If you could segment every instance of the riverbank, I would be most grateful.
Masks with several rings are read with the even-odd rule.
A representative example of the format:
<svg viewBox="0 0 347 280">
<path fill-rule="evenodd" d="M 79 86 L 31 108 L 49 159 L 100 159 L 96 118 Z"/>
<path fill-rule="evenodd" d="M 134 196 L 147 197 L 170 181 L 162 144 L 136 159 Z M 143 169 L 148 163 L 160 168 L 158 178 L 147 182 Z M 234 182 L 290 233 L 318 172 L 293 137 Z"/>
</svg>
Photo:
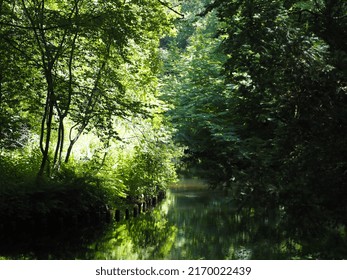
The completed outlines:
<svg viewBox="0 0 347 280">
<path fill-rule="evenodd" d="M 23 230 L 27 231 L 34 230 L 56 231 L 68 227 L 75 227 L 95 225 L 112 221 L 119 221 L 136 217 L 142 212 L 144 212 L 154 206 L 165 197 L 165 191 L 160 189 L 153 195 L 144 195 L 136 197 L 128 196 L 126 198 L 118 196 L 109 189 L 86 184 L 72 185 L 44 187 L 32 189 L 19 189 L 3 190 L 0 194 L 0 231 L 3 234 L 10 234 L 16 231 Z"/>
<path fill-rule="evenodd" d="M 317 259 L 344 259 L 346 255 L 346 243 L 336 235 L 322 235 L 318 238 L 311 235 L 303 239 L 299 239 L 294 235 L 289 234 L 279 216 L 265 216 L 253 209 L 243 209 L 237 213 L 232 206 L 232 201 L 228 200 L 223 191 L 213 190 L 205 187 L 198 182 L 191 183 L 184 182 L 168 189 L 166 198 L 155 207 L 148 207 L 149 211 L 144 212 L 139 210 L 132 200 L 120 214 L 121 220 L 116 222 L 116 212 L 111 209 L 113 219 L 108 222 L 104 215 L 103 221 L 87 224 L 88 216 L 79 217 L 74 225 L 64 225 L 51 232 L 43 224 L 37 223 L 31 227 L 24 227 L 12 229 L 12 233 L 4 236 L 4 232 L 0 230 L 0 259 L 107 259 L 111 260 L 162 259 Z M 126 220 L 126 208 L 129 216 Z"/>
</svg>

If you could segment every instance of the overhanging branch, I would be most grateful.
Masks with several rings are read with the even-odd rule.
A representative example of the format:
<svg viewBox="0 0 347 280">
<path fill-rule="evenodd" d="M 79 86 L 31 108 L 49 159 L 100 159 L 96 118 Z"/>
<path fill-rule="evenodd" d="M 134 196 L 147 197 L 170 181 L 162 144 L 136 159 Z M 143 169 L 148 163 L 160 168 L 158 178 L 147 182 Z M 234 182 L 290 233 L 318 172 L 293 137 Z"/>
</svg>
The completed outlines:
<svg viewBox="0 0 347 280">
<path fill-rule="evenodd" d="M 184 14 L 181 13 L 176 10 L 167 3 L 163 1 L 159 0 L 158 1 L 159 3 L 166 7 L 170 10 L 177 14 L 178 15 L 182 17 L 180 18 L 184 18 Z"/>
</svg>

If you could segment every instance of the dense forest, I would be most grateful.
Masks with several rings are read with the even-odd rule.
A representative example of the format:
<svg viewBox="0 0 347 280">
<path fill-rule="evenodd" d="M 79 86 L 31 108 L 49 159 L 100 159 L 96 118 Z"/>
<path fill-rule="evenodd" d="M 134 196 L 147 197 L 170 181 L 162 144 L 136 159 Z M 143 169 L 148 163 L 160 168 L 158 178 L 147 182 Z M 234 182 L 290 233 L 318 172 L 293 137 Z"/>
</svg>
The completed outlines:
<svg viewBox="0 0 347 280">
<path fill-rule="evenodd" d="M 347 59 L 347 5 L 345 1 L 326 0 L 318 1 L 277 1 L 256 0 L 234 1 L 183 1 L 182 10 L 187 17 L 178 24 L 179 35 L 166 42 L 164 84 L 163 90 L 166 94 L 166 98 L 173 107 L 167 114 L 176 128 L 175 141 L 186 147 L 181 172 L 194 173 L 208 181 L 213 188 L 225 188 L 231 198 L 236 211 L 251 207 L 253 214 L 261 217 L 279 213 L 280 220 L 277 226 L 282 228 L 284 234 L 300 243 L 334 245 L 346 249 L 347 195 L 346 131 L 347 111 L 346 105 Z"/>
<path fill-rule="evenodd" d="M 224 190 L 230 202 L 230 211 L 240 213 L 244 211 L 256 217 L 276 217 L 276 226 L 294 246 L 306 246 L 307 254 L 312 254 L 310 245 L 325 248 L 334 245 L 342 250 L 338 258 L 346 258 L 347 214 L 347 147 L 347 2 L 342 0 L 172 0 L 168 1 L 152 0 L 27 0 L 0 0 L 0 219 L 5 220 L 26 220 L 38 215 L 78 215 L 85 212 L 129 202 L 138 202 L 165 190 L 178 175 L 203 178 L 210 185 L 211 191 Z M 318 253 L 312 257 L 332 257 L 329 253 Z"/>
</svg>

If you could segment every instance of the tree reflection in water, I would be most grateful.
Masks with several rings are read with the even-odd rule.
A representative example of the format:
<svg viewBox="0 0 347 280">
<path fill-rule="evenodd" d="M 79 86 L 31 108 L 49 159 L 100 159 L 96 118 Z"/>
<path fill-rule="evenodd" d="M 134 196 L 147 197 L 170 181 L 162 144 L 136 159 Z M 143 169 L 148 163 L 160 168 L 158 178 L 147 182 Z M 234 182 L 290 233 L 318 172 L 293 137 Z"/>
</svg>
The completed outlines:
<svg viewBox="0 0 347 280">
<path fill-rule="evenodd" d="M 266 214 L 252 209 L 244 209 L 238 214 L 223 193 L 215 190 L 211 190 L 200 184 L 192 184 L 188 186 L 174 188 L 169 191 L 166 199 L 157 207 L 141 215 L 137 218 L 112 224 L 105 227 L 65 230 L 53 235 L 39 234 L 35 235 L 23 232 L 11 236 L 1 240 L 0 245 L 0 258 L 11 259 L 147 259 L 284 259 L 321 258 L 343 258 L 346 254 L 346 242 L 337 240 L 334 236 L 321 238 L 328 241 L 320 245 L 318 239 L 314 240 L 309 238 L 305 241 L 292 238 L 277 213 Z"/>
</svg>

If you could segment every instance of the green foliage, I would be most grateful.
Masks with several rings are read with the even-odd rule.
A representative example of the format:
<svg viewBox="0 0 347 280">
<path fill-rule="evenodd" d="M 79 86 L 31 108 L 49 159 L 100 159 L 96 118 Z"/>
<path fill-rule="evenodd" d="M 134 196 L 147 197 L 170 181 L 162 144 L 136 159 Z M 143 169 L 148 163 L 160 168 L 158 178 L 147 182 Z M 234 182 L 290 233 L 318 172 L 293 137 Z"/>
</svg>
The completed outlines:
<svg viewBox="0 0 347 280">
<path fill-rule="evenodd" d="M 342 38 L 346 38 L 346 3 L 339 1 L 213 1 L 201 14 L 205 17 L 193 19 L 194 27 L 187 28 L 182 24 L 186 44 L 180 43 L 181 37 L 172 40 L 165 54 L 167 69 L 164 77 L 167 84 L 162 88 L 167 98 L 173 101 L 175 107 L 169 112 L 177 130 L 176 140 L 186 146 L 186 158 L 189 165 L 199 169 L 213 186 L 222 186 L 228 189 L 239 209 L 249 206 L 266 215 L 272 211 L 280 211 L 282 216 L 281 222 L 288 233 L 298 237 L 318 236 L 335 232 L 338 227 L 346 225 L 346 173 L 346 132 L 346 42 Z"/>
<path fill-rule="evenodd" d="M 0 13 L 1 58 L 3 62 L 0 71 L 0 100 L 1 104 L 0 119 L 6 126 L 2 127 L 0 133 L 10 139 L 13 135 L 9 132 L 18 128 L 13 120 L 28 117 L 35 133 L 39 134 L 38 144 L 42 154 L 42 161 L 38 173 L 38 182 L 58 171 L 62 162 L 68 162 L 73 152 L 73 148 L 83 133 L 91 132 L 105 142 L 118 137 L 115 125 L 118 119 L 139 116 L 146 118 L 152 115 L 151 109 L 156 98 L 156 74 L 158 66 L 157 48 L 161 35 L 169 30 L 169 19 L 162 4 L 157 1 L 85 1 L 75 0 L 71 1 L 2 1 Z M 12 144 L 4 142 L 0 144 L 8 146 Z M 22 113 L 28 109 L 27 115 Z M 67 134 L 66 127 L 70 128 Z"/>
<path fill-rule="evenodd" d="M 231 171 L 229 167 L 229 153 L 232 153 L 233 148 L 231 144 L 238 140 L 230 123 L 229 103 L 228 99 L 230 94 L 228 87 L 224 82 L 224 78 L 221 73 L 223 64 L 227 58 L 221 51 L 222 37 L 218 37 L 217 28 L 222 26 L 217 20 L 216 13 L 210 14 L 204 18 L 198 18 L 194 15 L 202 9 L 197 7 L 193 16 L 187 20 L 190 24 L 183 22 L 180 26 L 184 33 L 186 26 L 194 27 L 194 31 L 188 38 L 184 38 L 185 46 L 181 46 L 182 37 L 178 34 L 177 38 L 172 38 L 168 49 L 164 49 L 163 53 L 166 64 L 166 71 L 161 79 L 165 82 L 161 90 L 165 93 L 162 97 L 169 100 L 175 106 L 167 113 L 177 130 L 175 137 L 177 142 L 186 147 L 185 154 L 186 169 L 190 172 L 197 167 L 201 171 L 199 175 L 214 185 L 224 183 Z"/>
<path fill-rule="evenodd" d="M 341 198 L 347 195 L 344 186 L 346 166 L 341 156 L 345 151 L 342 143 L 346 141 L 345 135 L 341 134 L 345 121 L 344 90 L 342 85 L 346 83 L 343 72 L 335 57 L 346 57 L 346 52 L 341 52 L 339 39 L 327 38 L 322 30 L 317 29 L 318 22 L 310 16 L 306 6 L 289 5 L 285 8 L 280 1 L 271 1 L 265 6 L 263 2 L 254 1 L 241 4 L 236 2 L 222 3 L 219 12 L 219 17 L 229 25 L 224 31 L 228 36 L 224 43 L 225 52 L 230 56 L 225 65 L 225 74 L 229 82 L 236 85 L 235 94 L 236 99 L 232 107 L 233 117 L 232 121 L 241 140 L 241 149 L 247 152 L 242 159 L 246 166 L 240 170 L 247 176 L 241 176 L 240 184 L 247 182 L 253 187 L 239 187 L 239 193 L 248 193 L 252 203 L 259 203 L 270 208 L 281 205 L 289 218 L 294 220 L 296 230 L 305 226 L 307 232 L 313 232 L 332 223 L 345 223 Z M 334 3 L 327 1 L 321 3 L 319 8 L 324 15 L 330 18 L 340 17 L 341 12 L 336 9 L 341 6 L 341 0 Z M 338 26 L 343 27 L 343 18 Z M 321 28 L 332 28 L 328 25 Z M 305 14 L 300 19 L 299 14 Z"/>
<path fill-rule="evenodd" d="M 175 159 L 181 155 L 181 150 L 174 146 L 171 140 L 170 132 L 160 127 L 156 129 L 148 129 L 149 123 L 140 125 L 141 132 L 135 134 L 137 140 L 132 141 L 131 147 L 131 151 L 127 150 L 125 144 L 122 145 L 123 151 L 118 150 L 118 155 L 114 156 L 116 160 L 114 165 L 115 171 L 118 175 L 116 177 L 121 178 L 126 188 L 126 192 L 127 196 L 135 199 L 139 199 L 144 196 L 150 197 L 167 188 L 170 183 L 176 180 L 176 171 Z M 147 129 L 142 128 L 147 127 Z"/>
<path fill-rule="evenodd" d="M 7 197 L 13 197 L 13 203 L 3 204 L 16 212 L 13 216 L 24 217 L 28 213 L 33 216 L 36 211 L 44 215 L 55 211 L 60 207 L 65 214 L 83 211 L 122 202 L 127 195 L 151 195 L 166 187 L 175 176 L 174 166 L 170 159 L 177 155 L 170 140 L 171 134 L 161 115 L 166 105 L 157 99 L 158 73 L 160 66 L 158 52 L 159 40 L 163 34 L 170 31 L 171 18 L 163 4 L 156 0 L 144 1 L 86 1 L 82 0 L 66 1 L 5 1 L 0 1 L 0 175 L 0 195 L 5 202 Z M 37 193 L 43 193 L 39 201 L 30 198 Z M 37 204 L 43 206 L 36 209 Z"/>
<path fill-rule="evenodd" d="M 69 219 L 76 215 L 80 216 L 89 211 L 96 211 L 107 204 L 111 206 L 115 203 L 116 193 L 99 184 L 95 177 L 76 173 L 77 166 L 63 166 L 58 176 L 47 179 L 38 187 L 36 183 L 36 171 L 40 165 L 41 157 L 40 151 L 27 146 L 24 148 L 9 152 L 3 151 L 1 155 L 0 168 L 1 175 L 0 182 L 0 218 L 2 223 L 6 224 L 10 221 L 24 223 L 25 226 L 28 221 L 36 221 L 43 219 L 51 218 L 57 222 L 58 218 L 65 219 Z"/>
<path fill-rule="evenodd" d="M 36 171 L 40 164 L 40 160 L 41 156 L 40 152 L 36 149 L 31 149 L 27 144 L 25 147 L 17 149 L 13 151 L 7 152 L 9 151 L 0 150 L 0 171 L 1 175 L 0 180 L 0 192 L 7 190 L 11 190 L 12 188 L 19 189 L 24 188 L 22 189 L 33 188 L 35 185 L 35 176 Z"/>
</svg>

